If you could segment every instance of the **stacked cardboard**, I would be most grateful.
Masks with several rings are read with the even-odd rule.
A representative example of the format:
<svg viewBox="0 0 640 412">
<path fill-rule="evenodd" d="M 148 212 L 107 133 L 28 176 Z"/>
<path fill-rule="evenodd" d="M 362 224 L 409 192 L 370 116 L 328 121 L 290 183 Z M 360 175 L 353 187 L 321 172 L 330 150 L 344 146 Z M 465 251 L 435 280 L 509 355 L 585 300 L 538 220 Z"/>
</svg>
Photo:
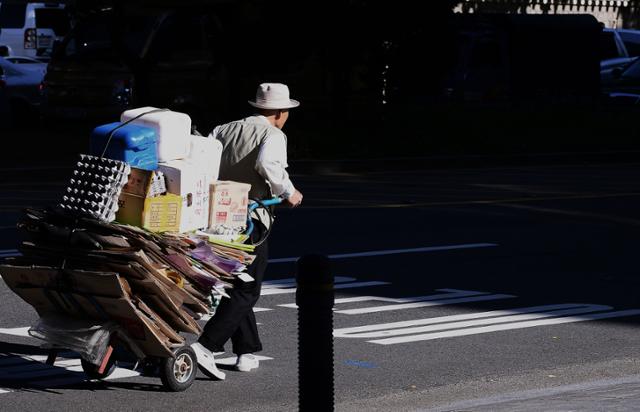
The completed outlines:
<svg viewBox="0 0 640 412">
<path fill-rule="evenodd" d="M 199 334 L 201 329 L 196 320 L 210 312 L 212 300 L 231 285 L 231 281 L 252 262 L 253 256 L 242 250 L 210 244 L 195 235 L 177 234 L 156 234 L 131 226 L 69 216 L 54 210 L 27 210 L 18 225 L 28 238 L 20 247 L 23 256 L 9 261 L 0 267 L 0 275 L 12 290 L 36 309 L 40 316 L 54 315 L 116 322 L 134 351 L 149 356 L 172 357 L 172 348 L 183 345 L 185 341 L 180 332 Z"/>
</svg>

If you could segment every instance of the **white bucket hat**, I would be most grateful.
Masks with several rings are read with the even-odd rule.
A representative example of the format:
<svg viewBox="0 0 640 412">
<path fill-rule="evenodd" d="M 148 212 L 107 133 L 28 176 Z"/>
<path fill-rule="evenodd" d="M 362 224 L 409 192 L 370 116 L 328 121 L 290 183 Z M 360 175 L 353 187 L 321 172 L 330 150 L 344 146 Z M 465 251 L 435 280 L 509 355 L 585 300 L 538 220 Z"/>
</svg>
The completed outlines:
<svg viewBox="0 0 640 412">
<path fill-rule="evenodd" d="M 289 89 L 285 84 L 277 83 L 263 83 L 258 86 L 256 93 L 255 101 L 247 101 L 251 106 L 262 109 L 275 109 L 273 110 L 294 108 L 300 105 L 299 101 L 289 98 Z"/>
</svg>

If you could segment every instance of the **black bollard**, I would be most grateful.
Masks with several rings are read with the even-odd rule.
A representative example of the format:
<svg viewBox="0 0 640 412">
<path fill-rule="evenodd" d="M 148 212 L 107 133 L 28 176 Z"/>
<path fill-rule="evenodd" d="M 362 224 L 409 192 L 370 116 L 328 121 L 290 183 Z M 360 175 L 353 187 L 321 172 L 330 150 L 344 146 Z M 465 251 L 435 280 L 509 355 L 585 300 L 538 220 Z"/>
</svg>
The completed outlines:
<svg viewBox="0 0 640 412">
<path fill-rule="evenodd" d="M 296 279 L 297 283 L 296 302 L 298 306 L 298 360 L 299 410 L 303 412 L 316 411 L 334 411 L 333 311 L 334 297 L 333 285 L 334 281 L 330 268 L 329 259 L 322 255 L 307 255 L 300 258 L 297 262 Z"/>
</svg>

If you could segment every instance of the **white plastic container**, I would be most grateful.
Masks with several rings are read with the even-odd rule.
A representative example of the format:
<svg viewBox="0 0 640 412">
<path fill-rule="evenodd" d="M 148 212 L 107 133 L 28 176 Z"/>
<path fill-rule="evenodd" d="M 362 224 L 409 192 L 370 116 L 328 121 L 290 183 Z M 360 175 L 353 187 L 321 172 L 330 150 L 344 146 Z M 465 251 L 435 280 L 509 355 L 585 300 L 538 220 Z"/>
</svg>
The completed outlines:
<svg viewBox="0 0 640 412">
<path fill-rule="evenodd" d="M 201 168 L 197 167 L 188 160 L 174 160 L 164 163 L 159 163 L 159 171 L 164 174 L 166 182 L 167 192 L 177 195 L 182 196 L 182 203 L 179 232 L 188 232 L 193 230 L 207 228 L 209 220 L 210 198 L 210 186 L 211 182 L 210 178 Z"/>
<path fill-rule="evenodd" d="M 187 114 L 171 111 L 166 111 L 147 114 L 133 121 L 132 124 L 149 127 L 155 130 L 157 138 L 157 156 L 159 162 L 165 162 L 173 160 L 186 158 L 189 153 L 191 138 L 191 119 Z M 143 113 L 156 109 L 155 107 L 143 107 L 124 111 L 121 116 L 121 123 L 129 120 Z"/>
<path fill-rule="evenodd" d="M 188 158 L 190 162 L 203 170 L 210 178 L 211 182 L 218 181 L 222 150 L 222 143 L 218 140 L 212 137 L 207 137 L 192 135 L 190 137 L 190 150 Z"/>
</svg>

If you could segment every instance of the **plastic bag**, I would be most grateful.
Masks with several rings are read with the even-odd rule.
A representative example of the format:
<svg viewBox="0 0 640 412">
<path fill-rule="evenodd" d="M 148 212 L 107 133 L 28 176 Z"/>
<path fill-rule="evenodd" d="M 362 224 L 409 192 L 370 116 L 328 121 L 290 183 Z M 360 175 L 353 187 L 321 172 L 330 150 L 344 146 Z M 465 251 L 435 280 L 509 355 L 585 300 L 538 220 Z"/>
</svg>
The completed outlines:
<svg viewBox="0 0 640 412">
<path fill-rule="evenodd" d="M 29 329 L 29 334 L 33 337 L 46 341 L 50 346 L 68 349 L 76 352 L 80 354 L 82 358 L 93 364 L 100 365 L 110 340 L 111 334 L 118 329 L 118 325 L 113 322 L 103 322 L 50 315 L 40 318 L 37 324 Z"/>
</svg>

